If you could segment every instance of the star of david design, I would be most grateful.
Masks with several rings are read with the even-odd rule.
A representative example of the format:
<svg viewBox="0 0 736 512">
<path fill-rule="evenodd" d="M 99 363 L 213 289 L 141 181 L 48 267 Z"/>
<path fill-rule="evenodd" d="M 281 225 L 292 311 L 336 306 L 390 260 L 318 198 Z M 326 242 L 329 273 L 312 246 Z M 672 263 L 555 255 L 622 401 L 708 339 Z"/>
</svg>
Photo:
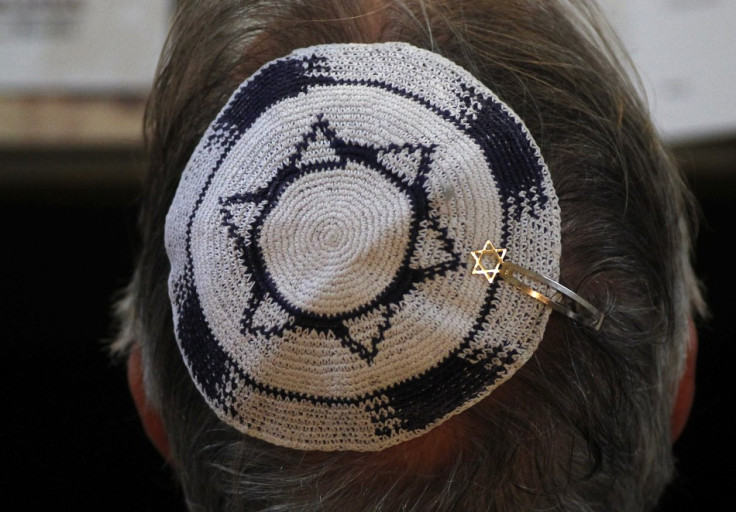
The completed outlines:
<svg viewBox="0 0 736 512">
<path fill-rule="evenodd" d="M 336 337 L 345 348 L 371 365 L 379 350 L 380 344 L 404 298 L 419 283 L 434 279 L 460 267 L 462 256 L 456 252 L 454 242 L 448 235 L 447 228 L 442 226 L 427 189 L 427 176 L 431 169 L 434 145 L 396 143 L 373 145 L 341 136 L 323 114 L 305 132 L 292 153 L 275 172 L 269 183 L 257 190 L 237 193 L 220 199 L 222 225 L 226 228 L 234 248 L 252 280 L 253 285 L 242 308 L 241 333 L 250 338 L 279 337 L 283 340 L 288 335 L 315 331 L 325 336 Z M 298 309 L 281 294 L 268 274 L 258 240 L 265 219 L 276 206 L 282 193 L 290 184 L 312 172 L 344 168 L 350 162 L 359 164 L 382 175 L 410 199 L 412 210 L 411 239 L 408 243 L 401 267 L 388 287 L 370 302 L 355 310 L 330 317 L 317 315 Z M 293 250 L 297 252 L 300 241 L 293 240 Z"/>
<path fill-rule="evenodd" d="M 472 271 L 472 275 L 484 275 L 491 285 L 494 282 L 495 278 L 500 272 L 500 268 L 504 261 L 507 250 L 505 249 L 496 249 L 490 240 L 487 240 L 482 250 L 476 251 L 472 251 L 471 254 L 475 261 L 475 265 Z M 483 260 L 485 256 L 489 256 L 491 262 L 495 262 L 496 264 L 494 268 L 488 268 L 484 265 Z"/>
</svg>

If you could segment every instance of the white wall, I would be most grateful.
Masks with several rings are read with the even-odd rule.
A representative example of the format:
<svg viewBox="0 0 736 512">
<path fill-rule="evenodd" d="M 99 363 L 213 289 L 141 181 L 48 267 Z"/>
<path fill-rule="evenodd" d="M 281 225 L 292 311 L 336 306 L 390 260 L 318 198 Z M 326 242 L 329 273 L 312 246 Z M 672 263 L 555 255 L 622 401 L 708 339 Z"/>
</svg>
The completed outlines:
<svg viewBox="0 0 736 512">
<path fill-rule="evenodd" d="M 168 27 L 170 2 L 164 0 L 0 0 L 0 92 L 124 92 L 141 93 L 149 89 Z"/>
<path fill-rule="evenodd" d="M 736 0 L 602 0 L 641 75 L 656 122 L 662 133 L 672 141 L 681 141 L 736 136 L 736 98 L 733 91 L 736 86 Z"/>
<path fill-rule="evenodd" d="M 0 92 L 145 92 L 149 87 L 167 28 L 170 1 L 164 0 L 0 0 Z M 736 83 L 736 0 L 600 0 L 608 11 L 640 71 L 657 124 L 668 139 L 678 141 L 736 135 L 736 100 L 732 91 Z"/>
</svg>

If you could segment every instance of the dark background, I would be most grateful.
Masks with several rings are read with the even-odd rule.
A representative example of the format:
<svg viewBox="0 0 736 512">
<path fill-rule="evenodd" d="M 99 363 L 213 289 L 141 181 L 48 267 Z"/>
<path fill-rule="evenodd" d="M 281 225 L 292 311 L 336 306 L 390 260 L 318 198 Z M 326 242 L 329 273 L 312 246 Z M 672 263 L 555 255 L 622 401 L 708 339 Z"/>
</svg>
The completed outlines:
<svg viewBox="0 0 736 512">
<path fill-rule="evenodd" d="M 152 511 L 183 510 L 182 499 L 169 471 L 144 436 L 127 391 L 124 365 L 110 363 L 103 342 L 113 334 L 110 325 L 111 296 L 128 281 L 136 242 L 135 213 L 139 190 L 136 175 L 141 166 L 141 154 L 137 148 L 42 150 L 16 147 L 0 151 L 0 223 L 2 264 L 0 268 L 0 382 L 3 394 L 0 424 L 0 510 L 67 510 Z M 676 152 L 700 200 L 705 218 L 697 248 L 697 268 L 707 287 L 712 319 L 699 325 L 700 347 L 696 401 L 689 425 L 675 448 L 680 473 L 660 507 L 661 512 L 728 509 L 731 488 L 736 472 L 736 422 L 734 322 L 736 315 L 736 279 L 732 264 L 736 186 L 736 139 L 678 147 Z"/>
</svg>

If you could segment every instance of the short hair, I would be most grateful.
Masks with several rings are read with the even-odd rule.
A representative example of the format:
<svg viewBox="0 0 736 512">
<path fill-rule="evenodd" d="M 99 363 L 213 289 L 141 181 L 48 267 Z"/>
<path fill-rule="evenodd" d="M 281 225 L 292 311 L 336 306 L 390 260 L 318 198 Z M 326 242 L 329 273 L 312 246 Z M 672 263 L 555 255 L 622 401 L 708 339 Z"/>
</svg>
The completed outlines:
<svg viewBox="0 0 736 512">
<path fill-rule="evenodd" d="M 181 2 L 160 65 L 145 119 L 149 162 L 140 217 L 141 250 L 134 276 L 118 311 L 122 325 L 116 346 L 121 350 L 135 340 L 141 345 L 146 389 L 150 402 L 161 412 L 169 439 L 175 468 L 191 510 L 407 510 L 645 510 L 654 506 L 673 474 L 669 419 L 685 356 L 689 318 L 703 307 L 689 260 L 695 210 L 692 199 L 629 79 L 624 57 L 591 3 L 583 0 L 282 0 L 206 0 Z M 175 340 L 167 286 L 169 266 L 164 246 L 164 222 L 181 174 L 200 137 L 238 85 L 262 65 L 299 47 L 328 43 L 402 41 L 439 53 L 473 73 L 522 118 L 546 158 L 559 200 L 562 224 L 561 282 L 603 310 L 607 318 L 598 333 L 553 314 L 537 351 L 517 374 L 483 401 L 422 437 L 378 453 L 302 451 L 275 446 L 243 434 L 221 422 L 199 394 L 183 362 Z"/>
</svg>

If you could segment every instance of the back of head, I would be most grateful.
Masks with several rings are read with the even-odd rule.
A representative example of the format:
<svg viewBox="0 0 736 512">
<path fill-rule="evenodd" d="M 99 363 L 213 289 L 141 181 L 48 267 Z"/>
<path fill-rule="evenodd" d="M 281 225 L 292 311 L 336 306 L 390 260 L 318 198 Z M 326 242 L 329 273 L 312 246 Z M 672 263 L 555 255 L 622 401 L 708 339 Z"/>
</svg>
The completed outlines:
<svg viewBox="0 0 736 512">
<path fill-rule="evenodd" d="M 161 412 L 171 445 L 173 462 L 192 510 L 417 510 L 646 510 L 654 505 L 672 475 L 670 419 L 677 382 L 683 366 L 689 318 L 700 303 L 689 260 L 691 204 L 678 175 L 666 153 L 590 5 L 587 1 L 285 0 L 182 1 L 159 70 L 146 119 L 150 161 L 141 218 L 142 251 L 123 318 L 122 344 L 135 339 L 142 347 L 148 397 Z M 378 452 L 312 452 L 279 447 L 245 435 L 221 423 L 196 390 L 175 342 L 167 286 L 169 266 L 164 247 L 164 220 L 182 172 L 199 139 L 237 86 L 264 64 L 297 49 L 320 43 L 404 41 L 440 54 L 471 72 L 521 117 L 544 155 L 560 202 L 562 247 L 560 282 L 603 310 L 607 318 L 599 331 L 584 328 L 565 318 L 552 315 L 537 351 L 515 375 L 484 400 L 421 437 Z"/>
</svg>

